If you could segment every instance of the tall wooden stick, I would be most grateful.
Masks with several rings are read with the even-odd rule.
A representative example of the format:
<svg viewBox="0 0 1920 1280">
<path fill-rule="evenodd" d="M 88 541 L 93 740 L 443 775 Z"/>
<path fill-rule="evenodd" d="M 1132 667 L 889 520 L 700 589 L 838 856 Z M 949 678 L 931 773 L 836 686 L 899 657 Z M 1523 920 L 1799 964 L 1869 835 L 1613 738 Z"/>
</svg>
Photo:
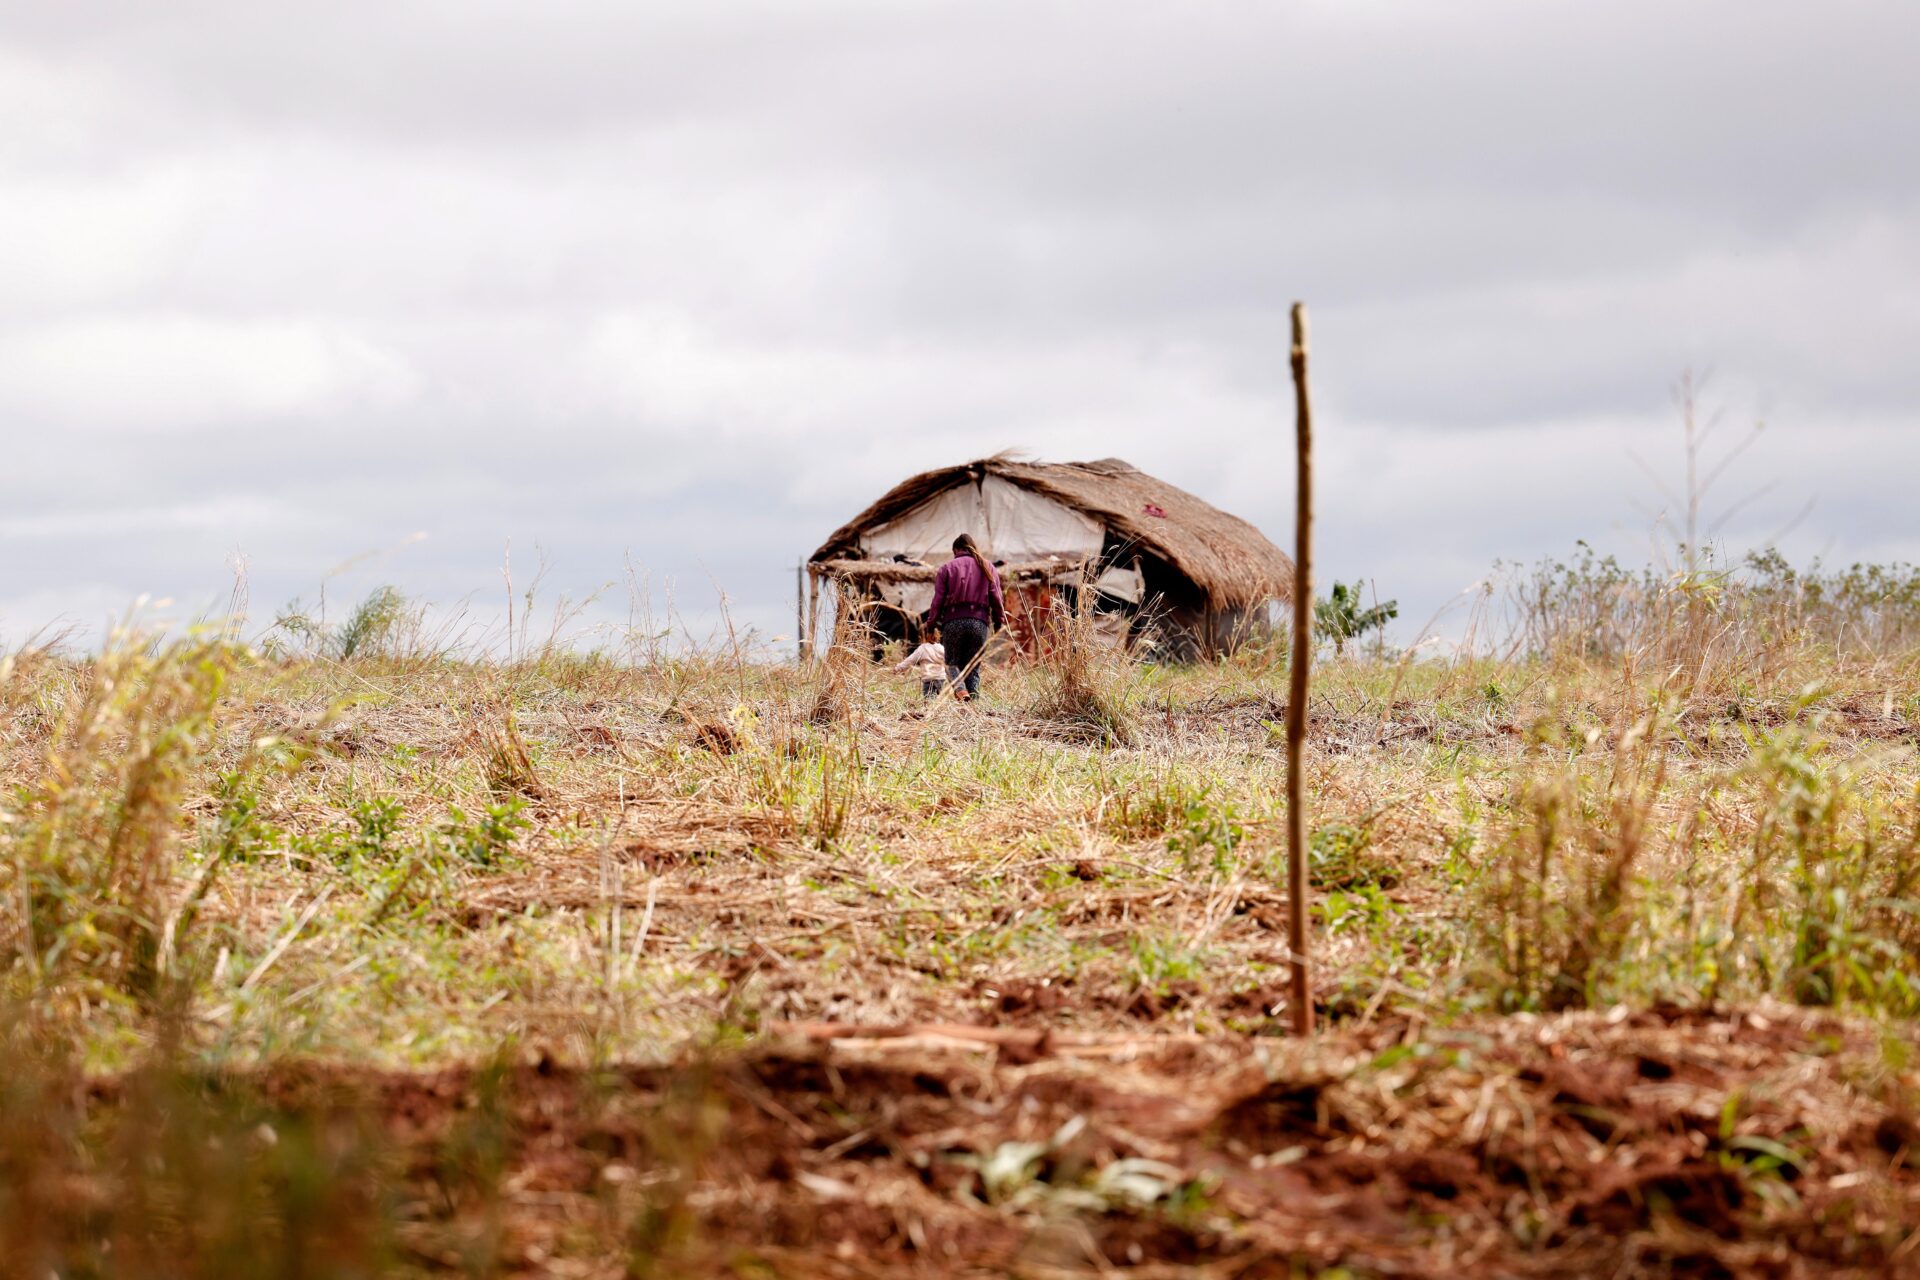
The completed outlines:
<svg viewBox="0 0 1920 1280">
<path fill-rule="evenodd" d="M 1290 686 L 1286 725 L 1287 753 L 1287 811 L 1291 988 L 1289 1002 L 1293 1032 L 1304 1037 L 1313 1030 L 1307 918 L 1307 845 L 1302 773 L 1302 757 L 1307 721 L 1312 608 L 1311 545 L 1312 504 L 1311 415 L 1307 375 L 1308 336 L 1305 304 L 1293 304 L 1291 364 L 1296 393 L 1296 534 Z"/>
<path fill-rule="evenodd" d="M 820 588 L 820 574 L 810 565 L 808 571 L 809 586 L 807 614 L 805 626 L 803 652 L 803 663 L 810 664 L 814 658 L 816 646 Z"/>
</svg>

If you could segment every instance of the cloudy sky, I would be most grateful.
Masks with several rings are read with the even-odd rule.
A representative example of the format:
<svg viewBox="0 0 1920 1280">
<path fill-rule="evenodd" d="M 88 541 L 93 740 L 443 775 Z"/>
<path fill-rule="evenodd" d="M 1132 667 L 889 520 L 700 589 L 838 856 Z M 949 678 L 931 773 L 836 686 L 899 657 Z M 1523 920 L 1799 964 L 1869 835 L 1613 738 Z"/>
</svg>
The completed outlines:
<svg viewBox="0 0 1920 1280">
<path fill-rule="evenodd" d="M 549 595 L 619 582 L 629 559 L 703 627 L 722 588 L 743 623 L 790 632 L 793 565 L 833 527 L 906 472 L 1015 446 L 1051 460 L 1119 456 L 1289 536 L 1287 304 L 1313 308 L 1324 574 L 1368 577 L 1406 606 L 1405 632 L 1501 560 L 1567 552 L 1579 537 L 1645 560 L 1664 477 L 1680 465 L 1674 379 L 1703 368 L 1728 440 L 1758 419 L 1767 429 L 1722 483 L 1726 502 L 1760 492 L 1723 530 L 1735 550 L 1780 534 L 1796 557 L 1920 559 L 1920 174 L 1920 6 L 1907 1 L 1612 3 L 907 0 L 290 2 L 2 0 L 0 51 L 0 641 L 61 618 L 91 628 L 142 594 L 209 605 L 244 554 L 256 615 L 295 597 L 349 599 L 384 581 L 442 604 L 496 610 L 507 545 L 522 583 L 542 547 Z"/>
</svg>

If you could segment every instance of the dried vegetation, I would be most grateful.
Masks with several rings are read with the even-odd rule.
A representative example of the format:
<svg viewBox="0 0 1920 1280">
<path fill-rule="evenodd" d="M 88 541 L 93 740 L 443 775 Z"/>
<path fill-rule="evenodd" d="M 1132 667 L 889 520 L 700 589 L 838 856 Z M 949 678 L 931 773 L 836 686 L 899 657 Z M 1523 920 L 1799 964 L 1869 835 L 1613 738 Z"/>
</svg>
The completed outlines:
<svg viewBox="0 0 1920 1280">
<path fill-rule="evenodd" d="M 1049 667 L 992 671 L 980 704 L 930 703 L 865 663 L 853 634 L 807 672 L 726 652 L 617 661 L 532 645 L 507 665 L 392 649 L 371 628 L 351 653 L 262 654 L 219 636 L 121 643 L 91 660 L 23 652 L 5 668 L 0 903 L 10 1077 L 0 1089 L 0 1271 L 57 1275 L 902 1274 L 1886 1274 L 1910 1264 L 1920 1232 L 1912 1053 L 1919 969 L 1914 575 L 1887 569 L 1796 576 L 1764 560 L 1713 584 L 1558 565 L 1518 584 L 1518 646 L 1505 658 L 1338 660 L 1325 668 L 1310 712 L 1314 909 L 1326 1036 L 1306 1045 L 1280 1037 L 1285 968 L 1279 793 L 1283 674 L 1266 652 L 1189 670 L 1143 668 L 1069 643 Z"/>
</svg>

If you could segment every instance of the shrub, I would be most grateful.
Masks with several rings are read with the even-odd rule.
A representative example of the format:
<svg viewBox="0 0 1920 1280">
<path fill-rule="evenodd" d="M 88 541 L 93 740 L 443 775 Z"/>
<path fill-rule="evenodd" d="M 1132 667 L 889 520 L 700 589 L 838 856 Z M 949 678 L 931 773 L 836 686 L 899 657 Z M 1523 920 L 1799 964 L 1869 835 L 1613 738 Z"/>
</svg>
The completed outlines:
<svg viewBox="0 0 1920 1280">
<path fill-rule="evenodd" d="M 1370 631 L 1383 631 L 1387 623 L 1398 616 L 1397 601 L 1390 600 L 1370 607 L 1362 607 L 1359 582 L 1349 587 L 1335 580 L 1328 597 L 1314 603 L 1315 629 L 1334 643 L 1336 656 L 1344 654 L 1346 644 Z"/>
<path fill-rule="evenodd" d="M 426 608 L 416 605 L 390 584 L 375 589 L 351 609 L 345 621 L 331 628 L 321 619 L 307 613 L 298 600 L 288 605 L 277 615 L 272 631 L 291 637 L 302 650 L 339 661 L 373 657 L 394 657 L 421 652 L 423 645 L 421 630 Z M 265 643 L 272 647 L 283 642 L 271 636 Z"/>
</svg>

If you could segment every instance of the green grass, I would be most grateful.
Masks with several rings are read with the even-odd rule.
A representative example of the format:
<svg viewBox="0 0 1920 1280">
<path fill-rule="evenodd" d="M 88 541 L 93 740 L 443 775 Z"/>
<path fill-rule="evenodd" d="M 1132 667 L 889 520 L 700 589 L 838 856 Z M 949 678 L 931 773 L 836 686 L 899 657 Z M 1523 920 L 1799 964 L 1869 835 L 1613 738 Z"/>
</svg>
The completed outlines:
<svg viewBox="0 0 1920 1280">
<path fill-rule="evenodd" d="M 30 655 L 8 675 L 10 819 L 4 830 L 11 993 L 86 1041 L 123 1044 L 164 996 L 202 1015 L 208 1044 L 242 1055 L 317 1045 L 375 1060 L 424 1061 L 527 1035 L 580 1050 L 663 1053 L 786 975 L 779 1008 L 890 1017 L 913 1005 L 964 1008 L 981 971 L 1039 978 L 1069 963 L 1086 998 L 1060 1016 L 1111 1024 L 1111 991 L 1139 983 L 1129 939 L 1164 936 L 1218 954 L 1193 980 L 1225 991 L 1271 965 L 1273 897 L 1283 879 L 1281 755 L 1269 730 L 1281 673 L 1248 661 L 1154 672 L 1130 744 L 1059 737 L 1040 713 L 1060 677 L 1047 670 L 994 672 L 985 704 L 917 719 L 915 691 L 868 674 L 853 724 L 810 724 L 816 676 L 717 658 L 635 670 L 599 659 L 510 667 L 431 660 L 266 660 L 222 641 L 129 646 L 91 662 Z M 1897 713 L 1920 698 L 1897 663 L 1808 652 L 1691 694 L 1565 655 L 1502 663 L 1335 662 L 1315 692 L 1312 873 L 1325 940 L 1323 980 L 1379 1011 L 1416 998 L 1423 1014 L 1771 997 L 1907 1017 L 1916 1001 L 1911 727 Z M 929 959 L 908 983 L 852 965 L 822 1001 L 788 940 L 824 929 L 848 948 L 903 927 Z M 982 929 L 1009 908 L 1044 912 L 1058 928 Z M 743 976 L 714 957 L 745 949 L 758 959 Z M 699 732 L 712 722 L 732 726 L 722 750 Z M 622 916 L 623 954 L 609 955 L 612 916 Z M 652 892 L 651 936 L 632 948 Z"/>
<path fill-rule="evenodd" d="M 991 670 L 981 704 L 921 703 L 917 688 L 843 659 L 810 671 L 708 653 L 641 665 L 551 652 L 506 665 L 355 643 L 351 656 L 254 652 L 223 635 L 124 640 L 96 658 L 17 654 L 1 672 L 0 975 L 12 1033 L 94 1073 L 162 1061 L 222 1072 L 309 1055 L 357 1070 L 485 1062 L 504 1047 L 573 1064 L 660 1061 L 785 1022 L 1004 1022 L 1099 1035 L 1184 1032 L 1278 1035 L 1285 966 L 1283 757 L 1275 733 L 1286 673 L 1262 650 L 1217 665 L 1147 669 L 1079 648 L 1050 665 Z M 1827 613 L 1796 625 L 1774 568 L 1752 594 L 1717 596 L 1718 645 L 1652 662 L 1553 639 L 1511 660 L 1339 659 L 1317 675 L 1308 771 L 1317 988 L 1334 1032 L 1404 1016 L 1424 1024 L 1611 1006 L 1797 1004 L 1882 1028 L 1890 1047 L 1907 1043 L 1920 1002 L 1920 818 L 1915 792 L 1920 666 L 1906 649 L 1844 648 Z M 1869 600 L 1859 570 L 1821 598 L 1875 637 L 1904 637 L 1897 593 Z M 1718 1152 L 1742 1180 L 1786 1185 L 1796 1153 L 1753 1140 Z M 349 1148 L 303 1156 L 332 1196 L 381 1183 Z M 298 1238 L 312 1204 L 241 1199 Z M 1556 578 L 1564 608 L 1598 606 L 1590 583 Z M 188 1243 L 215 1263 L 231 1242 L 217 1223 Z M 252 1101 L 205 1119 L 219 1133 L 255 1122 Z M 1668 604 L 1650 596 L 1643 616 L 1608 624 L 1644 637 Z M 367 1248 L 390 1220 L 368 1209 Z"/>
</svg>

